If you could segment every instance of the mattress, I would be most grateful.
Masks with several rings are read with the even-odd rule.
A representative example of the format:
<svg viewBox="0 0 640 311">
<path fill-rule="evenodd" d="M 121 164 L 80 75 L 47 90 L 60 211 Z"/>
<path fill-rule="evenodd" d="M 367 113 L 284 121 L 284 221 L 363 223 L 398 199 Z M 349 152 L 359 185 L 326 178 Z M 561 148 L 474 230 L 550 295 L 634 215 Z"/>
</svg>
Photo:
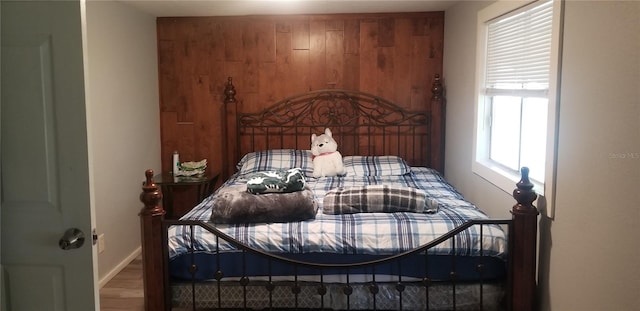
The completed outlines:
<svg viewBox="0 0 640 311">
<path fill-rule="evenodd" d="M 312 190 L 319 207 L 315 219 L 289 223 L 215 224 L 215 228 L 252 248 L 293 259 L 324 263 L 345 263 L 378 259 L 417 248 L 434 240 L 470 220 L 488 218 L 486 214 L 467 200 L 436 171 L 425 167 L 411 167 L 410 171 L 397 175 L 365 175 L 349 174 L 340 177 L 308 178 L 306 183 Z M 250 257 L 201 227 L 171 226 L 168 233 L 170 265 L 170 273 L 173 278 L 203 280 L 212 278 L 219 264 L 231 263 L 224 276 L 261 275 L 287 275 L 292 273 L 284 265 L 280 271 L 271 267 L 269 272 L 260 269 L 266 265 L 251 264 L 249 269 L 236 263 L 260 259 Z M 482 278 L 502 278 L 505 273 L 504 263 L 507 246 L 507 236 L 500 226 L 494 225 L 470 226 L 470 228 L 428 250 L 429 268 L 419 265 L 405 265 L 416 266 L 416 272 L 406 267 L 401 273 L 409 277 L 424 275 L 425 269 L 442 274 L 434 277 L 446 279 L 454 264 L 459 278 L 471 281 L 477 276 L 477 257 L 482 256 L 486 269 Z M 339 187 L 358 187 L 372 184 L 393 185 L 422 189 L 432 203 L 437 205 L 437 213 L 394 212 L 390 213 L 363 213 L 330 215 L 322 213 L 323 196 L 330 190 Z M 208 222 L 211 216 L 211 200 L 217 191 L 181 218 Z M 247 183 L 246 175 L 238 173 L 224 183 L 222 187 Z M 389 267 L 389 275 L 396 275 L 395 267 Z M 194 276 L 193 269 L 189 269 L 196 262 L 198 267 Z M 370 271 L 359 271 L 365 274 Z"/>
</svg>

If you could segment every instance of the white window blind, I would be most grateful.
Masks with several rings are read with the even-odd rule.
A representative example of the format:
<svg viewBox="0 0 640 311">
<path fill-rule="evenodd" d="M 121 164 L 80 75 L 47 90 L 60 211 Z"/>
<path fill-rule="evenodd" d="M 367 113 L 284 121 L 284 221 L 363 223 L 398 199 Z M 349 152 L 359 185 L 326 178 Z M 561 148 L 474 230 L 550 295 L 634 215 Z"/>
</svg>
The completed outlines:
<svg viewBox="0 0 640 311">
<path fill-rule="evenodd" d="M 534 91 L 531 95 L 539 94 L 545 97 L 549 86 L 550 60 L 551 46 L 553 2 L 549 1 L 540 5 L 525 8 L 505 18 L 489 21 L 488 25 L 485 88 L 486 94 L 504 94 L 520 90 Z"/>
</svg>

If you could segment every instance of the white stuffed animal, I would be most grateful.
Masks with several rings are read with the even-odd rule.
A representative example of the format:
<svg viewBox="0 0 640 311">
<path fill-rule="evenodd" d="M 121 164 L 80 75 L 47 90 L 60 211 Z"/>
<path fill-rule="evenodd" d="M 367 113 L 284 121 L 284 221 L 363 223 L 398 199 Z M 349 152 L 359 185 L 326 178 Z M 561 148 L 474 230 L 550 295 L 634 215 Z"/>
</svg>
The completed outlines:
<svg viewBox="0 0 640 311">
<path fill-rule="evenodd" d="M 337 150 L 338 145 L 332 137 L 332 133 L 329 128 L 326 128 L 324 134 L 317 136 L 312 133 L 311 140 L 311 150 L 314 169 L 313 176 L 317 178 L 330 176 L 343 175 L 345 172 L 343 165 L 342 156 Z"/>
</svg>

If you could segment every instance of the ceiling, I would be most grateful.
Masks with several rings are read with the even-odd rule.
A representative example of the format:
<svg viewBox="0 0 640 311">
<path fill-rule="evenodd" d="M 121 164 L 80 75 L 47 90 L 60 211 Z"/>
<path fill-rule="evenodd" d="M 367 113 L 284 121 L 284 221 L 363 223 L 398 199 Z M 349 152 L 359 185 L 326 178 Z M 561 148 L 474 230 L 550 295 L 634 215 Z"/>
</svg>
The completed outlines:
<svg viewBox="0 0 640 311">
<path fill-rule="evenodd" d="M 117 0 L 137 8 L 142 11 L 157 17 L 176 16 L 226 16 L 259 15 L 306 14 L 368 13 L 393 12 L 411 12 L 442 11 L 460 1 L 454 0 L 400 0 L 396 1 L 390 0 L 267 0 Z"/>
</svg>

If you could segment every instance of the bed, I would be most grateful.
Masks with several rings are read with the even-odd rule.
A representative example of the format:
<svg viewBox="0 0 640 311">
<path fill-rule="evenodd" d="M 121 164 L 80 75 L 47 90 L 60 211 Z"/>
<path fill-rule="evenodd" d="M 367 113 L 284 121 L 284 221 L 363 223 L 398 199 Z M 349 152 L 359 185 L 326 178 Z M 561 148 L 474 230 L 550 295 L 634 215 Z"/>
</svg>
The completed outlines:
<svg viewBox="0 0 640 311">
<path fill-rule="evenodd" d="M 289 97 L 257 113 L 238 113 L 236 105 L 236 92 L 230 77 L 225 87 L 226 135 L 225 172 L 226 182 L 179 220 L 164 220 L 160 191 L 152 180 L 153 172 L 147 170 L 141 200 L 145 205 L 140 214 L 142 235 L 146 310 L 200 309 L 445 310 L 530 310 L 534 308 L 537 211 L 532 204 L 536 197 L 524 167 L 522 180 L 516 185 L 511 219 L 490 219 L 443 178 L 444 101 L 440 79 L 435 76 L 430 107 L 420 111 L 409 111 L 378 96 L 347 90 L 319 90 Z M 330 127 L 342 153 L 346 173 L 340 176 L 313 178 L 309 145 L 311 134 L 320 132 Z M 305 186 L 285 194 L 251 194 L 246 191 L 249 180 L 257 174 L 286 171 L 291 176 L 299 176 Z M 254 203 L 257 197 L 279 201 Z"/>
</svg>

